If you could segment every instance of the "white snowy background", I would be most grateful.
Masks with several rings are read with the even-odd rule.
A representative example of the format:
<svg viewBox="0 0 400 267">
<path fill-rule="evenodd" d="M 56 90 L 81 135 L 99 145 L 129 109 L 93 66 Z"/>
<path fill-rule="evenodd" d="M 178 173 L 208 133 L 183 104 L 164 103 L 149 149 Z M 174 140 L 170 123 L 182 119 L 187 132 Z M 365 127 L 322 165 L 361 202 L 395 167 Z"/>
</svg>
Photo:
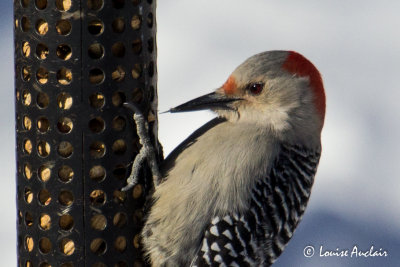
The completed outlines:
<svg viewBox="0 0 400 267">
<path fill-rule="evenodd" d="M 336 1 L 332 0 L 285 1 L 241 0 L 198 1 L 192 0 L 158 1 L 157 17 L 158 27 L 158 76 L 159 111 L 163 111 L 196 97 L 212 91 L 223 83 L 234 68 L 249 56 L 262 51 L 279 49 L 298 51 L 311 60 L 323 75 L 327 97 L 327 111 L 323 133 L 323 152 L 311 199 L 303 220 L 286 250 L 275 266 L 398 266 L 400 262 L 400 103 L 400 87 L 398 83 L 400 72 L 400 1 L 394 0 L 375 1 L 369 0 Z M 15 147 L 14 120 L 12 0 L 0 2 L 0 37 L 0 138 L 1 142 L 0 165 L 0 246 L 1 266 L 16 266 Z M 159 114 L 159 137 L 166 154 L 181 142 L 190 133 L 213 117 L 211 112 Z M 367 251 L 372 246 L 388 251 L 388 257 L 351 258 L 323 257 L 318 256 L 320 245 L 325 249 L 352 249 L 354 245 Z M 316 254 L 311 258 L 304 257 L 303 248 L 309 245 L 315 246 Z"/>
</svg>

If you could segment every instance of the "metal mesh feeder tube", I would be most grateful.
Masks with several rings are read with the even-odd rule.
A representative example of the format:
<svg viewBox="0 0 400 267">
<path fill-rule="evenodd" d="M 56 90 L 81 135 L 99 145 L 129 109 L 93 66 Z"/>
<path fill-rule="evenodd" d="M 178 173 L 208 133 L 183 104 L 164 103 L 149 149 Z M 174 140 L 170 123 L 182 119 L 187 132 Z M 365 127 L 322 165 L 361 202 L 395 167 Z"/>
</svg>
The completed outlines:
<svg viewBox="0 0 400 267">
<path fill-rule="evenodd" d="M 142 178 L 141 183 L 128 192 L 120 191 L 130 170 L 130 164 L 139 150 L 139 146 L 130 112 L 121 106 L 124 101 L 136 103 L 148 118 L 153 141 L 156 146 L 156 129 L 157 117 L 155 19 L 155 1 L 143 0 L 115 0 L 111 1 L 95 0 L 15 0 L 14 5 L 15 54 L 15 77 L 17 152 L 18 261 L 20 266 L 144 266 L 139 239 L 143 216 L 143 207 L 147 186 Z M 142 177 L 149 175 L 144 168 Z"/>
</svg>

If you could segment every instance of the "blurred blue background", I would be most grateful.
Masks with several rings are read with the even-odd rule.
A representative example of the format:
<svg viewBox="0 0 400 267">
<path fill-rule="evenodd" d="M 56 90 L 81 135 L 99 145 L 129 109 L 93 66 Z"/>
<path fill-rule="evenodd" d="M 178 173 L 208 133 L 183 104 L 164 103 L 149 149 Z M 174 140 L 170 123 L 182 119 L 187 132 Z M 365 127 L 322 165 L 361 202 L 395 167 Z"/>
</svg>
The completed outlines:
<svg viewBox="0 0 400 267">
<path fill-rule="evenodd" d="M 159 110 L 162 111 L 213 90 L 222 84 L 234 68 L 249 56 L 262 51 L 278 49 L 295 50 L 303 54 L 314 63 L 323 75 L 327 97 L 327 113 L 323 135 L 323 153 L 308 209 L 293 238 L 275 266 L 400 266 L 400 141 L 400 88 L 399 84 L 400 58 L 400 1 L 394 0 L 379 1 L 357 0 L 342 2 L 332 0 L 286 1 L 239 0 L 199 1 L 170 0 L 159 1 L 157 10 L 158 34 Z M 0 1 L 0 37 L 0 68 L 0 137 L 1 143 L 0 166 L 2 173 L 0 180 L 0 253 L 2 266 L 16 266 L 15 159 L 13 65 L 12 1 Z M 160 114 L 159 119 L 159 137 L 167 154 L 191 132 L 213 117 L 209 111 L 183 114 Z M 360 250 L 368 251 L 372 245 L 376 250 L 387 251 L 388 257 L 319 257 L 319 249 L 335 251 L 352 250 L 355 245 Z M 314 246 L 315 256 L 308 258 L 304 256 L 303 251 L 306 246 Z"/>
</svg>

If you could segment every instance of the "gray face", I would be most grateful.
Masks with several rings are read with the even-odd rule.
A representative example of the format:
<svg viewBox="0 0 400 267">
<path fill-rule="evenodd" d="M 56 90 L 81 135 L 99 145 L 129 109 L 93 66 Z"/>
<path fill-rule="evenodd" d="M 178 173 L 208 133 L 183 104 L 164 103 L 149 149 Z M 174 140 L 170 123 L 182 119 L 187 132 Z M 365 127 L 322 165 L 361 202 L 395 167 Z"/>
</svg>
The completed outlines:
<svg viewBox="0 0 400 267">
<path fill-rule="evenodd" d="M 306 59 L 298 53 L 283 51 L 269 51 L 250 57 L 233 72 L 225 84 L 214 92 L 197 98 L 171 109 L 170 112 L 179 112 L 211 109 L 229 121 L 241 124 L 246 124 L 246 127 L 254 127 L 262 131 L 267 130 L 279 137 L 291 138 L 300 137 L 308 138 L 312 135 L 319 135 L 312 138 L 318 141 L 323 122 L 323 114 L 317 110 L 315 92 L 322 90 L 323 109 L 325 100 L 322 84 L 318 70 Z M 313 82 L 317 82 L 318 90 L 312 86 Z"/>
<path fill-rule="evenodd" d="M 225 84 L 216 92 L 230 98 L 239 98 L 243 99 L 232 103 L 233 110 L 216 110 L 217 113 L 231 121 L 246 123 L 251 123 L 258 126 L 273 130 L 278 133 L 291 132 L 304 133 L 306 136 L 309 128 L 311 133 L 316 128 L 322 128 L 322 122 L 315 109 L 313 92 L 310 88 L 310 79 L 306 76 L 300 76 L 289 72 L 282 67 L 288 58 L 289 52 L 285 51 L 269 51 L 250 57 L 236 69 Z"/>
</svg>

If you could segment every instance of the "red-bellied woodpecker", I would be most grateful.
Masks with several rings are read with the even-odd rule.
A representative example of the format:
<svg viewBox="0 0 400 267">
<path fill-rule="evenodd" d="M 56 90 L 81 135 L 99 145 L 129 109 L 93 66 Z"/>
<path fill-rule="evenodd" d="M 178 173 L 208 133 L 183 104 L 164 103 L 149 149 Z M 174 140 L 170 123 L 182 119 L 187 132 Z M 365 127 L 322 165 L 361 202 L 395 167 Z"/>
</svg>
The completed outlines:
<svg viewBox="0 0 400 267">
<path fill-rule="evenodd" d="M 214 92 L 195 99 L 170 110 L 176 112 L 210 109 L 216 112 L 219 116 L 197 130 L 172 152 L 161 165 L 161 181 L 155 188 L 149 213 L 142 234 L 144 248 L 153 266 L 269 266 L 281 254 L 304 213 L 310 194 L 321 151 L 320 137 L 325 115 L 325 94 L 320 74 L 311 62 L 298 53 L 290 51 L 269 51 L 250 57 L 235 70 L 224 84 Z"/>
</svg>

